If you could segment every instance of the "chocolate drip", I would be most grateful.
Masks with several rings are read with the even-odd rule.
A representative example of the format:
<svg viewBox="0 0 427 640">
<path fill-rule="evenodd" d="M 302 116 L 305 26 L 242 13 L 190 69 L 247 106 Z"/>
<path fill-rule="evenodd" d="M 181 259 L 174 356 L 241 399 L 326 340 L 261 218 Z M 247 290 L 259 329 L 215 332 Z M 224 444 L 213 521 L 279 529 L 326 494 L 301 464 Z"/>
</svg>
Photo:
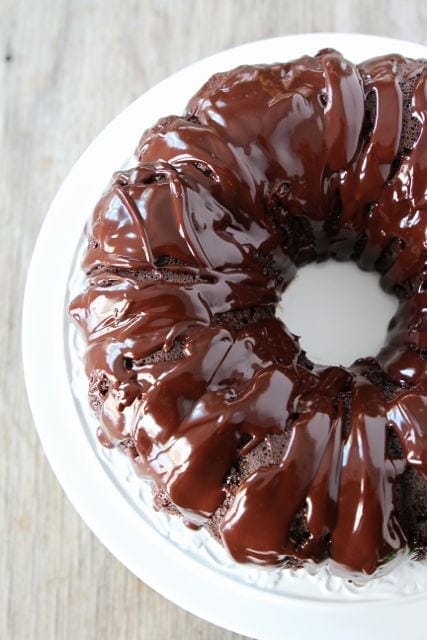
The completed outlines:
<svg viewBox="0 0 427 640">
<path fill-rule="evenodd" d="M 427 296 L 426 195 L 427 173 L 427 63 L 390 55 L 355 66 L 331 49 L 312 57 L 305 56 L 288 64 L 245 66 L 212 77 L 189 102 L 186 114 L 162 119 L 141 137 L 135 168 L 118 173 L 87 224 L 88 247 L 83 265 L 89 276 L 88 288 L 70 304 L 70 312 L 87 339 L 86 365 L 92 406 L 100 418 L 103 445 L 125 444 L 138 472 L 153 479 L 165 505 L 172 505 L 192 527 L 215 522 L 215 532 L 237 561 L 288 566 L 290 562 L 329 558 L 332 569 L 368 573 L 413 541 L 395 503 L 396 485 L 410 473 L 427 478 Z M 400 305 L 378 357 L 358 361 L 351 367 L 322 367 L 310 364 L 295 338 L 271 311 L 301 263 L 329 258 L 356 260 L 362 269 L 379 270 L 383 288 L 400 296 Z M 266 443 L 281 442 L 275 456 L 242 475 L 245 461 Z"/>
</svg>

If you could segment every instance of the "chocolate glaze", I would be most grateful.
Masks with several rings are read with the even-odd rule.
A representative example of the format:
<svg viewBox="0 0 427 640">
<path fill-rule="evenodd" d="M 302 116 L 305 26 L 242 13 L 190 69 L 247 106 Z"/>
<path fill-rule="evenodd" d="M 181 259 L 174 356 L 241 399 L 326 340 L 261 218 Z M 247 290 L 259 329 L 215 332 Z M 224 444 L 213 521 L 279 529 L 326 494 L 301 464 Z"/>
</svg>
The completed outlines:
<svg viewBox="0 0 427 640">
<path fill-rule="evenodd" d="M 370 574 L 396 551 L 416 544 L 405 535 L 394 501 L 394 485 L 409 467 L 427 479 L 427 294 L 426 289 L 427 63 L 390 55 L 354 66 L 334 50 L 285 64 L 246 66 L 213 76 L 189 102 L 185 115 L 165 117 L 144 134 L 138 147 L 136 167 L 117 173 L 87 225 L 88 246 L 83 266 L 88 275 L 88 288 L 71 303 L 70 313 L 87 338 L 86 370 L 90 380 L 90 400 L 100 419 L 103 444 L 125 446 L 141 474 L 149 476 L 190 524 L 203 525 L 223 508 L 219 529 L 222 542 L 237 561 L 280 565 L 290 558 L 319 561 L 329 556 L 331 567 Z M 379 270 L 383 288 L 400 296 L 400 304 L 378 358 L 361 359 L 348 368 L 312 366 L 302 354 L 298 341 L 270 311 L 302 263 L 329 258 L 355 260 L 362 269 Z M 280 463 L 259 467 L 247 477 L 238 477 L 239 462 L 271 434 L 284 434 L 287 443 Z M 297 542 L 291 534 L 297 514 L 303 514 L 307 535 Z M 391 453 L 392 436 L 401 451 L 397 457 Z"/>
</svg>

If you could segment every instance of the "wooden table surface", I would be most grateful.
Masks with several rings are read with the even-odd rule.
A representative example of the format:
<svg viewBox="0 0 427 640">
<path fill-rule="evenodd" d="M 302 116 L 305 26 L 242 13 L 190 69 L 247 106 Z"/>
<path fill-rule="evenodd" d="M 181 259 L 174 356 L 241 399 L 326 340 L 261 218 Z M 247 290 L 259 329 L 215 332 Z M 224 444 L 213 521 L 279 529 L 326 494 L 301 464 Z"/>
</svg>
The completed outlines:
<svg viewBox="0 0 427 640">
<path fill-rule="evenodd" d="M 290 33 L 317 31 L 371 32 L 427 44 L 427 3 L 420 0 L 297 0 L 293 2 L 250 0 L 177 0 L 95 2 L 87 0 L 0 0 L 0 270 L 3 296 L 0 308 L 0 404 L 1 424 L 0 469 L 0 634 L 1 640 L 93 640 L 164 640 L 169 639 L 236 640 L 242 636 L 221 630 L 177 608 L 136 579 L 98 541 L 75 513 L 49 468 L 36 435 L 25 394 L 20 353 L 20 315 L 25 276 L 34 242 L 50 201 L 74 162 L 92 139 L 119 112 L 144 91 L 179 68 L 212 53 L 248 41 Z"/>
</svg>

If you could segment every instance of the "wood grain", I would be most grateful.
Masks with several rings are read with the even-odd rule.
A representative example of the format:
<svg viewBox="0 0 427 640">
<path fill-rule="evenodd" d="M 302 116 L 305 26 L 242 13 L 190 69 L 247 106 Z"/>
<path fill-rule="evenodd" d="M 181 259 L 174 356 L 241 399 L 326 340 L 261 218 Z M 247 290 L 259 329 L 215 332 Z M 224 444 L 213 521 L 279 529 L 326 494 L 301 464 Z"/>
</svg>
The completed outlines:
<svg viewBox="0 0 427 640">
<path fill-rule="evenodd" d="M 376 33 L 425 43 L 427 28 L 427 3 L 414 0 L 331 0 L 294 2 L 241 0 L 174 0 L 101 2 L 78 0 L 0 0 L 0 175 L 1 231 L 0 270 L 2 286 L 0 312 L 0 409 L 2 433 L 0 455 L 0 639 L 87 640 L 163 640 L 167 639 L 236 640 L 241 637 L 210 625 L 175 607 L 135 578 L 109 554 L 77 516 L 53 476 L 40 447 L 26 401 L 20 354 L 20 313 L 25 276 L 35 238 L 52 197 L 72 165 L 94 136 L 127 104 L 159 80 L 195 60 L 228 47 L 256 39 L 307 31 L 338 31 Z"/>
</svg>

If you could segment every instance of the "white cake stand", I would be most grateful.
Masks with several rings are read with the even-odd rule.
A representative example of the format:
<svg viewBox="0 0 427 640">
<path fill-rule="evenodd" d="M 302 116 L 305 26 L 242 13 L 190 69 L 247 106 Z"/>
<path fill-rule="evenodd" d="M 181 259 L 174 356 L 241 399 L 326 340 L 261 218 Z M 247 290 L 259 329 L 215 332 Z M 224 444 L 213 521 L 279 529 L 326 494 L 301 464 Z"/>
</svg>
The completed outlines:
<svg viewBox="0 0 427 640">
<path fill-rule="evenodd" d="M 182 112 L 187 100 L 211 74 L 244 63 L 285 61 L 306 53 L 313 54 L 323 47 L 335 47 L 350 59 L 356 61 L 385 53 L 396 52 L 412 57 L 427 57 L 427 49 L 420 45 L 377 37 L 349 34 L 304 34 L 251 43 L 207 58 L 173 75 L 143 95 L 118 116 L 95 140 L 77 162 L 60 189 L 46 217 L 35 248 L 28 275 L 23 312 L 23 349 L 25 376 L 30 403 L 37 429 L 47 457 L 62 487 L 85 522 L 114 555 L 138 577 L 176 604 L 213 623 L 259 640 L 363 639 L 426 640 L 427 565 L 405 559 L 390 575 L 375 579 L 362 588 L 329 575 L 325 568 L 313 576 L 306 572 L 281 572 L 242 567 L 233 563 L 222 548 L 205 534 L 190 533 L 179 521 L 153 511 L 147 491 L 130 473 L 122 456 L 99 449 L 94 436 L 95 425 L 86 405 L 84 376 L 74 347 L 80 345 L 64 313 L 72 288 L 76 287 L 78 278 L 74 266 L 85 222 L 113 172 L 122 166 L 131 155 L 143 130 L 163 115 Z"/>
</svg>

